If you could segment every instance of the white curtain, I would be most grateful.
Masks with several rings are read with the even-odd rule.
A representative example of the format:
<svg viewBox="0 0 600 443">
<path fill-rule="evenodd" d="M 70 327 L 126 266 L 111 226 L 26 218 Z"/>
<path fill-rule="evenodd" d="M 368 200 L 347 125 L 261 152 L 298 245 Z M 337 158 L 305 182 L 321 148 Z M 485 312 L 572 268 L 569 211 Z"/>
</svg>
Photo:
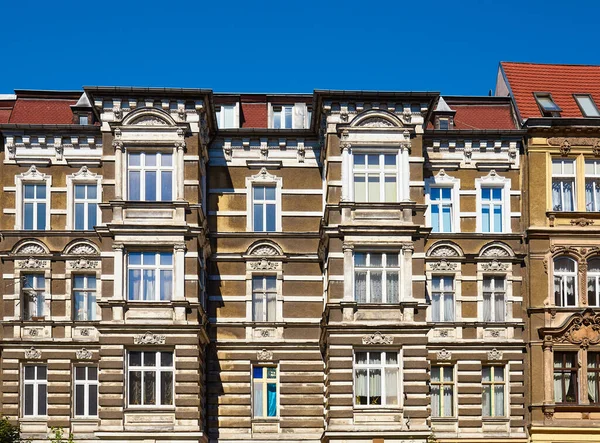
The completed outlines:
<svg viewBox="0 0 600 443">
<path fill-rule="evenodd" d="M 144 286 L 144 295 L 143 300 L 155 300 L 156 289 L 155 288 L 155 270 L 143 270 Z"/>
<path fill-rule="evenodd" d="M 488 322 L 492 320 L 492 304 L 491 300 L 492 292 L 492 279 L 488 277 L 489 278 L 484 278 L 483 283 L 483 321 Z"/>
<path fill-rule="evenodd" d="M 495 295 L 495 307 L 494 305 L 495 313 L 495 320 L 501 322 L 501 321 L 505 321 L 506 316 L 505 307 L 506 307 L 505 300 L 505 294 L 502 292 L 497 292 Z"/>
<path fill-rule="evenodd" d="M 432 302 L 432 321 L 437 322 L 441 321 L 440 315 L 441 317 L 441 304 L 440 293 L 436 292 L 433 293 Z"/>
<path fill-rule="evenodd" d="M 444 406 L 443 415 L 447 417 L 452 416 L 453 416 L 453 390 L 452 386 L 445 385 L 443 394 L 444 402 Z"/>
<path fill-rule="evenodd" d="M 386 401 L 386 405 L 398 405 L 398 368 L 387 368 L 385 371 L 385 379 Z"/>
<path fill-rule="evenodd" d="M 597 403 L 599 402 L 597 389 L 599 381 L 597 369 L 598 369 L 597 358 L 597 353 L 588 352 L 588 370 L 587 374 L 588 388 L 588 398 L 590 403 Z"/>
<path fill-rule="evenodd" d="M 276 293 L 272 292 L 268 292 L 267 295 L 267 316 L 266 320 L 269 321 L 275 321 L 276 317 Z"/>
<path fill-rule="evenodd" d="M 563 198 L 564 206 L 563 211 L 574 211 L 573 186 L 573 181 L 569 179 L 570 180 L 563 180 L 562 184 L 563 186 Z"/>
<path fill-rule="evenodd" d="M 366 303 L 366 272 L 355 272 L 355 298 L 356 302 L 361 303 Z"/>
<path fill-rule="evenodd" d="M 140 300 L 141 296 L 141 271 L 138 269 L 131 269 L 129 272 L 129 300 Z"/>
<path fill-rule="evenodd" d="M 386 293 L 387 303 L 398 303 L 399 301 L 398 272 L 388 271 L 386 274 Z"/>
<path fill-rule="evenodd" d="M 369 369 L 369 404 L 381 405 L 381 369 Z"/>
<path fill-rule="evenodd" d="M 482 412 L 483 416 L 488 416 L 488 417 L 492 415 L 491 400 L 491 385 L 484 385 L 483 387 L 482 404 Z"/>
<path fill-rule="evenodd" d="M 587 180 L 586 179 L 585 188 L 586 211 L 591 212 L 589 211 L 594 211 L 596 210 L 596 206 L 594 203 L 594 181 L 592 180 Z"/>
<path fill-rule="evenodd" d="M 444 295 L 444 321 L 453 321 L 454 319 L 454 304 L 453 293 L 447 293 L 445 294 Z"/>
<path fill-rule="evenodd" d="M 383 290 L 382 285 L 382 271 L 370 271 L 370 298 L 369 302 L 374 303 L 382 303 L 382 294 Z"/>
<path fill-rule="evenodd" d="M 263 399 L 264 395 L 263 393 L 264 385 L 261 383 L 254 383 L 254 417 L 264 417 L 263 404 Z"/>
<path fill-rule="evenodd" d="M 263 292 L 253 292 L 253 321 L 265 321 L 263 307 Z"/>
<path fill-rule="evenodd" d="M 438 385 L 433 385 L 431 388 L 431 394 L 432 412 L 432 416 L 437 417 L 442 416 L 443 412 L 443 411 L 440 410 L 440 386 Z"/>
<path fill-rule="evenodd" d="M 355 372 L 355 392 L 356 404 L 359 405 L 367 404 L 367 396 L 368 390 L 367 392 L 368 387 L 367 380 L 367 373 L 366 369 L 357 369 Z"/>
<path fill-rule="evenodd" d="M 496 383 L 494 387 L 494 398 L 495 402 L 494 409 L 494 416 L 505 416 L 504 409 L 505 400 L 504 389 L 505 387 L 504 382 L 504 372 L 503 368 L 499 367 L 494 367 L 494 380 Z"/>
</svg>

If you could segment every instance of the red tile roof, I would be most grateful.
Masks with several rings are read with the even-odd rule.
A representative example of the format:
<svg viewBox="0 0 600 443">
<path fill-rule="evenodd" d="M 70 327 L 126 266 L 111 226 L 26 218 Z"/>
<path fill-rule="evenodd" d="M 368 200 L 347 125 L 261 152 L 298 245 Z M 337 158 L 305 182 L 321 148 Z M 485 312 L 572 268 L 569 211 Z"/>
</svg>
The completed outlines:
<svg viewBox="0 0 600 443">
<path fill-rule="evenodd" d="M 511 107 L 509 104 L 505 105 L 458 105 L 448 101 L 449 106 L 456 111 L 454 118 L 454 129 L 476 130 L 509 129 L 517 129 L 511 113 Z"/>
<path fill-rule="evenodd" d="M 78 100 L 41 99 L 28 99 L 18 98 L 13 109 L 9 122 L 10 123 L 45 124 L 73 124 L 73 115 L 70 106 L 75 104 Z"/>
<path fill-rule="evenodd" d="M 540 110 L 534 97 L 534 92 L 549 92 L 557 105 L 562 109 L 561 117 L 572 117 L 579 118 L 583 116 L 573 96 L 574 93 L 591 94 L 596 105 L 600 108 L 600 66 L 521 63 L 509 62 L 502 62 L 501 67 L 505 74 L 506 80 L 511 90 L 522 119 L 542 117 Z"/>
<path fill-rule="evenodd" d="M 0 123 L 8 123 L 10 118 L 11 113 L 11 109 L 0 109 Z"/>
<path fill-rule="evenodd" d="M 241 116 L 241 126 L 244 128 L 268 128 L 268 118 L 267 103 L 243 103 L 242 101 L 241 108 L 242 109 Z"/>
</svg>

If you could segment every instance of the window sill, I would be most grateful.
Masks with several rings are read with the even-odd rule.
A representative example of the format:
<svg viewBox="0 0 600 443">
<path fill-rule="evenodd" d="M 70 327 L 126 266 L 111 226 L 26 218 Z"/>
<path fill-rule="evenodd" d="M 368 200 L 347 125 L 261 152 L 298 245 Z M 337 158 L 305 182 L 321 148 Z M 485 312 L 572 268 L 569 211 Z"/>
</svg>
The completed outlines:
<svg viewBox="0 0 600 443">
<path fill-rule="evenodd" d="M 268 423 L 279 422 L 280 418 L 278 417 L 253 417 L 251 420 L 252 423 Z"/>
<path fill-rule="evenodd" d="M 38 422 L 47 421 L 50 417 L 46 415 L 44 416 L 26 416 L 19 418 L 19 422 L 23 423 L 27 422 L 28 423 Z"/>
<path fill-rule="evenodd" d="M 434 417 L 432 416 L 431 418 L 432 422 L 446 423 L 450 423 L 455 422 L 459 419 L 455 416 L 447 417 Z"/>
<path fill-rule="evenodd" d="M 75 417 L 71 418 L 71 422 L 84 423 L 95 423 L 99 422 L 99 418 L 98 416 L 94 416 L 92 417 Z"/>
<path fill-rule="evenodd" d="M 163 412 L 164 413 L 174 413 L 176 409 L 175 406 L 171 406 L 167 407 L 163 406 L 152 406 L 129 406 L 124 409 L 124 413 L 146 412 L 149 411 L 157 413 Z"/>
<path fill-rule="evenodd" d="M 397 413 L 403 411 L 403 407 L 399 406 L 395 406 L 373 405 L 354 405 L 353 409 L 355 413 L 368 412 L 391 413 Z"/>
<path fill-rule="evenodd" d="M 510 417 L 506 417 L 502 416 L 504 417 L 482 417 L 482 421 L 487 422 L 496 422 L 501 423 L 508 422 L 510 419 Z"/>
</svg>

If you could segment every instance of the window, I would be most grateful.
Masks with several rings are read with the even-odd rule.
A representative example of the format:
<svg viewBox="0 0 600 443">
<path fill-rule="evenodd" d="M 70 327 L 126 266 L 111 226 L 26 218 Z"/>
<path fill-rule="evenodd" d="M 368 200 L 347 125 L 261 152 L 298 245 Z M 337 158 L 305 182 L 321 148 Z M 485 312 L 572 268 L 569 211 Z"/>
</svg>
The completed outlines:
<svg viewBox="0 0 600 443">
<path fill-rule="evenodd" d="M 367 154 L 356 153 L 353 155 L 354 199 L 357 202 L 396 202 L 398 199 L 398 179 L 397 154 L 385 154 L 381 153 Z"/>
<path fill-rule="evenodd" d="M 501 322 L 505 321 L 506 314 L 505 311 L 505 277 L 494 276 L 492 277 L 484 277 L 483 282 L 483 321 L 488 322 Z"/>
<path fill-rule="evenodd" d="M 450 417 L 454 416 L 454 379 L 453 375 L 454 369 L 452 366 L 431 366 L 431 392 L 432 414 L 433 417 Z"/>
<path fill-rule="evenodd" d="M 554 259 L 554 279 L 555 305 L 561 307 L 574 307 L 577 303 L 577 286 L 576 282 L 577 276 L 577 267 L 575 262 L 573 259 L 566 257 L 558 257 Z"/>
<path fill-rule="evenodd" d="M 600 352 L 588 352 L 587 359 L 587 363 L 588 399 L 590 403 L 595 404 L 600 403 Z"/>
<path fill-rule="evenodd" d="M 75 209 L 75 220 L 74 225 L 76 230 L 93 230 L 97 223 L 98 204 L 97 185 L 95 184 L 76 184 L 74 187 Z"/>
<path fill-rule="evenodd" d="M 600 307 L 600 258 L 593 258 L 588 261 L 587 272 L 587 283 L 588 301 L 588 305 L 594 307 Z"/>
<path fill-rule="evenodd" d="M 575 94 L 574 97 L 584 117 L 600 117 L 600 113 L 594 101 L 591 96 L 592 95 L 586 94 Z"/>
<path fill-rule="evenodd" d="M 291 129 L 293 126 L 293 105 L 285 105 L 283 106 L 273 106 L 273 129 Z"/>
<path fill-rule="evenodd" d="M 362 253 L 358 252 L 354 254 L 355 278 L 355 300 L 359 303 L 399 303 L 399 280 L 400 270 L 398 253 Z"/>
<path fill-rule="evenodd" d="M 235 121 L 235 115 L 236 105 L 222 105 L 216 108 L 217 126 L 221 129 L 234 128 L 238 127 Z"/>
<path fill-rule="evenodd" d="M 23 274 L 21 278 L 23 289 L 22 287 L 23 299 L 23 320 L 29 320 L 46 316 L 45 315 L 45 278 L 43 274 Z"/>
<path fill-rule="evenodd" d="M 578 403 L 578 375 L 577 352 L 554 352 L 554 398 L 556 403 Z"/>
<path fill-rule="evenodd" d="M 79 118 L 79 124 L 82 125 L 88 125 L 88 116 L 80 115 Z"/>
<path fill-rule="evenodd" d="M 399 372 L 398 351 L 357 351 L 355 352 L 354 371 L 354 387 L 355 405 L 360 406 L 399 406 Z"/>
<path fill-rule="evenodd" d="M 98 369 L 94 366 L 78 366 L 74 368 L 75 372 L 75 416 L 82 417 L 90 417 L 97 416 L 98 412 Z"/>
<path fill-rule="evenodd" d="M 46 214 L 47 210 L 46 189 L 46 183 L 42 184 L 24 184 L 23 187 L 24 194 L 23 205 L 23 211 L 24 215 L 23 226 L 24 230 L 42 230 L 46 229 Z"/>
<path fill-rule="evenodd" d="M 74 306 L 74 319 L 80 321 L 92 321 L 96 319 L 96 275 L 73 275 L 73 282 Z"/>
<path fill-rule="evenodd" d="M 432 279 L 432 321 L 437 322 L 454 321 L 454 278 L 451 276 L 434 276 Z"/>
<path fill-rule="evenodd" d="M 128 159 L 128 186 L 129 200 L 140 201 L 173 201 L 173 155 L 170 153 L 156 153 L 134 152 L 129 154 Z"/>
<path fill-rule="evenodd" d="M 482 211 L 482 232 L 503 232 L 503 200 L 502 195 L 503 189 L 498 187 L 481 187 Z"/>
<path fill-rule="evenodd" d="M 276 276 L 260 276 L 252 278 L 252 293 L 253 321 L 267 321 L 272 322 L 276 320 L 276 297 L 277 293 L 276 286 Z"/>
<path fill-rule="evenodd" d="M 449 130 L 449 119 L 447 118 L 439 118 L 438 121 L 438 129 L 443 130 Z"/>
<path fill-rule="evenodd" d="M 47 366 L 34 366 L 26 365 L 24 368 L 23 413 L 24 416 L 43 416 L 47 415 Z"/>
<path fill-rule="evenodd" d="M 557 106 L 552 98 L 551 94 L 547 93 L 534 93 L 537 102 L 539 106 L 544 117 L 560 117 L 561 108 Z"/>
<path fill-rule="evenodd" d="M 452 211 L 452 188 L 446 187 L 430 187 L 431 213 L 431 220 L 432 232 L 452 232 L 452 220 L 453 216 Z"/>
<path fill-rule="evenodd" d="M 591 212 L 600 212 L 600 161 L 594 160 L 585 160 L 585 189 L 586 211 Z"/>
<path fill-rule="evenodd" d="M 574 211 L 575 193 L 575 164 L 574 160 L 556 159 L 552 161 L 552 202 L 554 211 Z"/>
<path fill-rule="evenodd" d="M 132 252 L 128 254 L 128 300 L 159 301 L 171 300 L 173 293 L 173 254 L 165 252 Z"/>
<path fill-rule="evenodd" d="M 276 231 L 276 190 L 275 186 L 253 185 L 253 216 L 254 232 L 272 232 Z"/>
<path fill-rule="evenodd" d="M 482 369 L 482 383 L 483 387 L 482 406 L 482 415 L 485 417 L 501 417 L 505 416 L 505 383 L 504 366 L 484 366 Z"/>
<path fill-rule="evenodd" d="M 173 363 L 173 352 L 157 351 L 129 351 L 128 374 L 128 400 L 129 406 L 166 406 L 173 405 L 174 370 Z"/>
<path fill-rule="evenodd" d="M 253 416 L 257 418 L 277 417 L 278 392 L 277 385 L 277 368 L 269 366 L 253 366 L 253 381 L 252 385 L 253 391 Z"/>
</svg>

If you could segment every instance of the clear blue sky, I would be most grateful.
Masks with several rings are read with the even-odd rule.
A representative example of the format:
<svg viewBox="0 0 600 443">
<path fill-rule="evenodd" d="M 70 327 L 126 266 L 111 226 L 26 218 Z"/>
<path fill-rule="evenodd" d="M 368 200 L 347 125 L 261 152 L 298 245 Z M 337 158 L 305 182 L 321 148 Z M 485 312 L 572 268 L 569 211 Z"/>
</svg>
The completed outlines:
<svg viewBox="0 0 600 443">
<path fill-rule="evenodd" d="M 504 0 L 403 1 L 399 0 L 359 1 L 270 1 L 134 1 L 130 0 L 62 1 L 20 1 L 4 1 L 0 26 L 1 42 L 0 93 L 8 93 L 16 89 L 79 89 L 84 85 L 150 86 L 211 88 L 217 92 L 310 92 L 315 89 L 418 90 L 440 91 L 444 94 L 485 95 L 494 86 L 499 60 L 600 64 L 598 38 L 600 1 Z"/>
</svg>

